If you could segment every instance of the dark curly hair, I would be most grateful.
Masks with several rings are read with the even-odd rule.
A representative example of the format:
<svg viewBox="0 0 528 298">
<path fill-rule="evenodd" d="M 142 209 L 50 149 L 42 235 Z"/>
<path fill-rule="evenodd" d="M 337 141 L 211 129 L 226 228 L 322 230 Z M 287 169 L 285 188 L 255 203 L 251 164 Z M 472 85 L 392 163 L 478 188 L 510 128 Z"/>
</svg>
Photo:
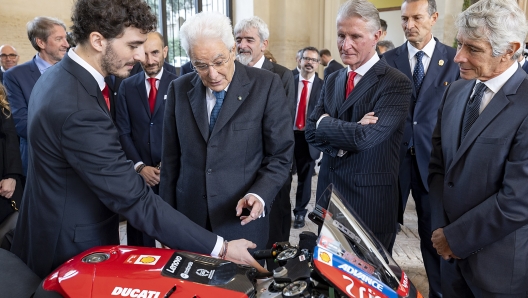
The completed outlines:
<svg viewBox="0 0 528 298">
<path fill-rule="evenodd" d="M 77 0 L 73 7 L 71 31 L 76 44 L 80 44 L 84 43 L 92 32 L 99 32 L 105 39 L 113 39 L 122 35 L 126 27 L 134 27 L 140 29 L 142 33 L 147 33 L 156 29 L 157 19 L 147 4 L 144 0 Z"/>
</svg>

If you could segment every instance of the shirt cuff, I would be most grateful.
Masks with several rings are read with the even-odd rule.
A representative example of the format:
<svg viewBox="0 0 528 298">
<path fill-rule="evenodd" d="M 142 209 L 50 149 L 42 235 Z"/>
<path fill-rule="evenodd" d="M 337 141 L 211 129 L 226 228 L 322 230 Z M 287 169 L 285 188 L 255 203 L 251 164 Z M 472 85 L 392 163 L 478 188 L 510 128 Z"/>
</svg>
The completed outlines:
<svg viewBox="0 0 528 298">
<path fill-rule="evenodd" d="M 141 161 L 137 162 L 134 166 L 134 170 L 137 170 L 138 166 L 142 165 L 140 164 L 145 164 Z"/>
<path fill-rule="evenodd" d="M 262 204 L 263 206 L 263 211 L 261 215 L 260 214 L 259 218 L 264 217 L 265 217 L 265 203 L 263 199 L 258 195 L 254 193 L 248 193 L 248 195 L 250 194 L 256 197 L 257 197 Z"/>
<path fill-rule="evenodd" d="M 327 117 L 330 115 L 323 114 L 316 123 L 316 128 L 317 130 L 318 126 L 323 118 Z"/>
<path fill-rule="evenodd" d="M 340 149 L 339 150 L 337 154 L 338 157 L 343 157 L 347 152 L 347 151 Z"/>
<path fill-rule="evenodd" d="M 224 241 L 223 237 L 219 236 L 217 236 L 217 240 L 212 252 L 211 253 L 210 255 L 214 257 L 218 257 L 222 248 Z"/>
</svg>

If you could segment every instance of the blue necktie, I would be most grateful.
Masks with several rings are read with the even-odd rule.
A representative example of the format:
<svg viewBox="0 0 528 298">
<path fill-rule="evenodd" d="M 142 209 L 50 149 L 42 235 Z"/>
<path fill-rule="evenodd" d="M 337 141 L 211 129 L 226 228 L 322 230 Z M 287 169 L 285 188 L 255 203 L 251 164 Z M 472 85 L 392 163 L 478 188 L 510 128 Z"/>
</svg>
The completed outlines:
<svg viewBox="0 0 528 298">
<path fill-rule="evenodd" d="M 472 97 L 468 101 L 465 110 L 463 121 L 463 127 L 461 137 L 461 141 L 464 139 L 468 132 L 479 116 L 480 106 L 484 93 L 487 87 L 484 83 L 481 82 L 476 85 L 475 91 Z"/>
<path fill-rule="evenodd" d="M 416 95 L 418 95 L 425 75 L 424 68 L 422 61 L 423 55 L 424 57 L 424 52 L 422 51 L 418 51 L 415 55 L 417 61 L 414 69 L 413 76 L 413 80 L 416 92 Z"/>
<path fill-rule="evenodd" d="M 216 102 L 214 107 L 212 111 L 211 111 L 209 127 L 209 132 L 211 133 L 214 127 L 221 108 L 226 92 L 227 91 L 223 90 L 218 92 L 213 90 L 213 94 L 216 98 Z"/>
</svg>

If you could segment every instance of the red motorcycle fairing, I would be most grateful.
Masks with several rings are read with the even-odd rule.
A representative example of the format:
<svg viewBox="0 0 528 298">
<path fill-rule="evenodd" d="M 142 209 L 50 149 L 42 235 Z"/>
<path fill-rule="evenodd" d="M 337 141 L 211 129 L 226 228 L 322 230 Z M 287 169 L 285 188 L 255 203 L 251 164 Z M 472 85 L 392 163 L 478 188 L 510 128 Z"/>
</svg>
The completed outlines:
<svg viewBox="0 0 528 298">
<path fill-rule="evenodd" d="M 51 273 L 43 282 L 43 289 L 47 291 L 54 291 L 65 297 L 122 297 L 145 298 L 185 297 L 255 297 L 254 286 L 252 282 L 256 270 L 245 266 L 240 266 L 230 262 L 193 253 L 164 249 L 123 246 L 106 246 L 93 248 L 71 259 Z"/>
</svg>

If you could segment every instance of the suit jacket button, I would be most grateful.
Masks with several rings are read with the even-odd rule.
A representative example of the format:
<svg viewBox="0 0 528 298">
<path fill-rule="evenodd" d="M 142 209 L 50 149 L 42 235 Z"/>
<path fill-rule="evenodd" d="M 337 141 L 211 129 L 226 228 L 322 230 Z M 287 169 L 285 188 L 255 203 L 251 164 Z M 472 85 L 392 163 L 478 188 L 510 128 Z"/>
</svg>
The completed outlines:
<svg viewBox="0 0 528 298">
<path fill-rule="evenodd" d="M 207 199 L 207 196 L 205 195 L 202 196 L 203 199 Z"/>
<path fill-rule="evenodd" d="M 212 169 L 208 169 L 207 172 L 207 174 L 211 174 L 212 173 Z"/>
<path fill-rule="evenodd" d="M 454 187 L 454 185 L 451 181 L 450 183 L 449 181 L 448 186 L 450 188 Z"/>
<path fill-rule="evenodd" d="M 408 146 L 410 144 L 408 142 L 404 142 L 403 144 L 404 146 Z"/>
<path fill-rule="evenodd" d="M 335 168 L 334 167 L 330 167 L 328 168 L 332 171 L 334 171 Z"/>
</svg>

